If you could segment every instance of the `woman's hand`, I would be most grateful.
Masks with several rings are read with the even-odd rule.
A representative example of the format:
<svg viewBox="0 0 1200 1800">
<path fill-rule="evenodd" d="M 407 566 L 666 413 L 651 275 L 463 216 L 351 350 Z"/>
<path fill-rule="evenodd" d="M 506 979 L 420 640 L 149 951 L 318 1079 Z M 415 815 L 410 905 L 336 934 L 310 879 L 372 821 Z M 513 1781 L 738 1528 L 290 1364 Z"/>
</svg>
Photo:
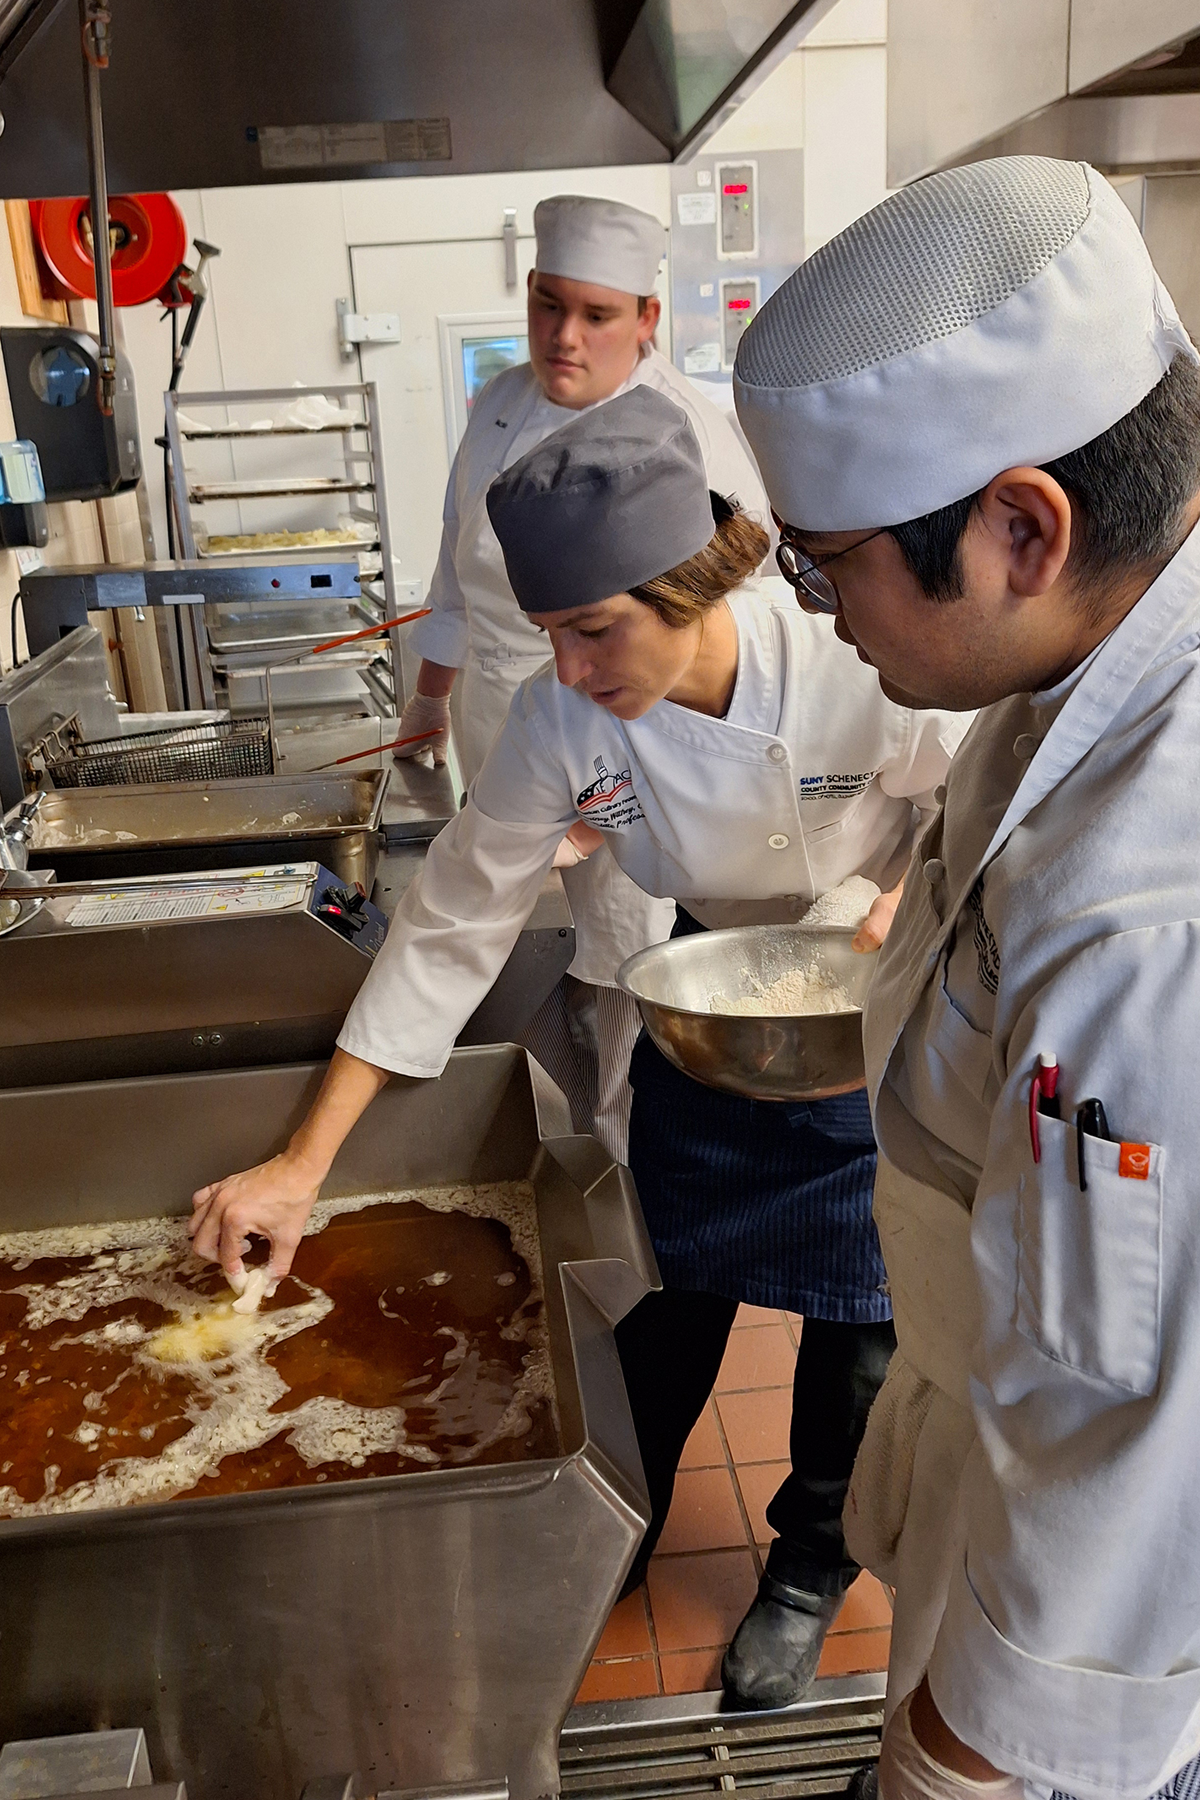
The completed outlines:
<svg viewBox="0 0 1200 1800">
<path fill-rule="evenodd" d="M 266 1238 L 271 1246 L 267 1272 L 274 1283 L 287 1274 L 319 1191 L 324 1171 L 316 1172 L 289 1150 L 257 1166 L 201 1188 L 192 1197 L 193 1215 L 188 1227 L 195 1253 L 207 1261 L 218 1261 L 233 1286 L 244 1272 L 242 1260 L 251 1234 Z"/>
<path fill-rule="evenodd" d="M 558 869 L 574 867 L 586 859 L 603 845 L 603 834 L 579 820 L 571 826 L 556 850 L 552 867 Z"/>
<path fill-rule="evenodd" d="M 237 1291 L 244 1275 L 242 1260 L 251 1233 L 268 1239 L 271 1249 L 268 1272 L 274 1282 L 286 1276 L 322 1183 L 347 1135 L 389 1078 L 389 1072 L 337 1048 L 313 1105 L 285 1151 L 252 1168 L 201 1188 L 193 1196 L 193 1216 L 188 1228 L 196 1255 L 219 1263 Z"/>
<path fill-rule="evenodd" d="M 903 877 L 899 884 L 889 892 L 881 893 L 873 903 L 866 917 L 852 941 L 852 950 L 862 953 L 874 953 L 880 948 L 892 924 L 904 887 Z"/>
</svg>

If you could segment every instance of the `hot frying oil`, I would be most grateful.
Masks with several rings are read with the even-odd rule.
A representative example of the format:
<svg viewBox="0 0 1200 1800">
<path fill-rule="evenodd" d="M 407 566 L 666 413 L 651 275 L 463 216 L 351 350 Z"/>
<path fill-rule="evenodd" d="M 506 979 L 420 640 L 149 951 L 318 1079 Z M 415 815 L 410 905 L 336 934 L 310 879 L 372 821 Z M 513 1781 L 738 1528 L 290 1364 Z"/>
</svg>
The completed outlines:
<svg viewBox="0 0 1200 1800">
<path fill-rule="evenodd" d="M 179 1220 L 0 1237 L 0 1517 L 236 1493 L 552 1455 L 558 1451 L 532 1190 L 524 1183 L 320 1202 L 288 1277 L 255 1315 L 235 1314 L 220 1272 L 192 1257 Z"/>
</svg>

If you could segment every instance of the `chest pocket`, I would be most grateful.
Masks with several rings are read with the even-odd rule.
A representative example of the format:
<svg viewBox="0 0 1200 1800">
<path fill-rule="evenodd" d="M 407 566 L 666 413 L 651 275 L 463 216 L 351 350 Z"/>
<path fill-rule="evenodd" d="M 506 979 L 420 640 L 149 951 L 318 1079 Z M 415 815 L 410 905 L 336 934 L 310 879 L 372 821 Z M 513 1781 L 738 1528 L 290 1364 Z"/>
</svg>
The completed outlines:
<svg viewBox="0 0 1200 1800">
<path fill-rule="evenodd" d="M 819 825 L 805 826 L 805 836 L 810 845 L 819 846 L 841 834 L 853 823 L 861 809 L 868 789 L 864 790 L 846 804 L 838 817 Z M 808 806 L 815 804 L 809 801 Z"/>
<path fill-rule="evenodd" d="M 1047 1117 L 1039 1120 L 1042 1160 L 1020 1179 L 1017 1330 L 1053 1359 L 1140 1396 L 1153 1392 L 1158 1376 L 1160 1344 L 1161 1224 L 1165 1151 L 1150 1145 L 1149 1170 L 1143 1179 L 1120 1174 L 1121 1145 L 1090 1138 L 1086 1140 L 1087 1192 L 1079 1188 L 1074 1126 Z"/>
<path fill-rule="evenodd" d="M 977 1101 L 983 1101 L 990 1082 L 995 1085 L 993 1065 L 993 1040 L 990 1034 L 976 1030 L 954 1004 L 945 985 L 946 970 L 944 962 L 930 1010 L 929 1044 L 956 1081 Z"/>
</svg>

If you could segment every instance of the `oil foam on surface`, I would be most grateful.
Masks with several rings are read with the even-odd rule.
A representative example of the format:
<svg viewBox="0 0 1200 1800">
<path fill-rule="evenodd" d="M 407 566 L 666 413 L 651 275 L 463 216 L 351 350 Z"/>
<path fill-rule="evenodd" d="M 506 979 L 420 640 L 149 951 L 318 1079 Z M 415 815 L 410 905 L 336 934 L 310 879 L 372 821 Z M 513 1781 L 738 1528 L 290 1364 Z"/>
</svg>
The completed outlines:
<svg viewBox="0 0 1200 1800">
<path fill-rule="evenodd" d="M 180 1217 L 0 1235 L 0 1516 L 24 1517 L 325 1481 L 556 1453 L 557 1439 L 534 1197 L 528 1183 L 511 1183 L 334 1198 L 317 1203 L 290 1276 L 258 1312 L 238 1312 L 219 1272 L 194 1258 Z"/>
</svg>

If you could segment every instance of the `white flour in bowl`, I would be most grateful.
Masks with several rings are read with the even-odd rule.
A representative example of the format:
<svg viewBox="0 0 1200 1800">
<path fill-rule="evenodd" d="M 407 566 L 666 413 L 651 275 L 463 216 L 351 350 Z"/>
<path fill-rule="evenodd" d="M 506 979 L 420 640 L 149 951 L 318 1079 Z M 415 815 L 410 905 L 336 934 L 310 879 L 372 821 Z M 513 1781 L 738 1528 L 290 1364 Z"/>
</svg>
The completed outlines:
<svg viewBox="0 0 1200 1800">
<path fill-rule="evenodd" d="M 769 983 L 763 983 L 748 970 L 743 972 L 745 979 L 753 984 L 753 992 L 739 996 L 717 995 L 710 1000 L 710 1011 L 717 1014 L 756 1017 L 786 1017 L 859 1011 L 858 1004 L 837 977 L 815 961 L 789 969 Z"/>
</svg>

